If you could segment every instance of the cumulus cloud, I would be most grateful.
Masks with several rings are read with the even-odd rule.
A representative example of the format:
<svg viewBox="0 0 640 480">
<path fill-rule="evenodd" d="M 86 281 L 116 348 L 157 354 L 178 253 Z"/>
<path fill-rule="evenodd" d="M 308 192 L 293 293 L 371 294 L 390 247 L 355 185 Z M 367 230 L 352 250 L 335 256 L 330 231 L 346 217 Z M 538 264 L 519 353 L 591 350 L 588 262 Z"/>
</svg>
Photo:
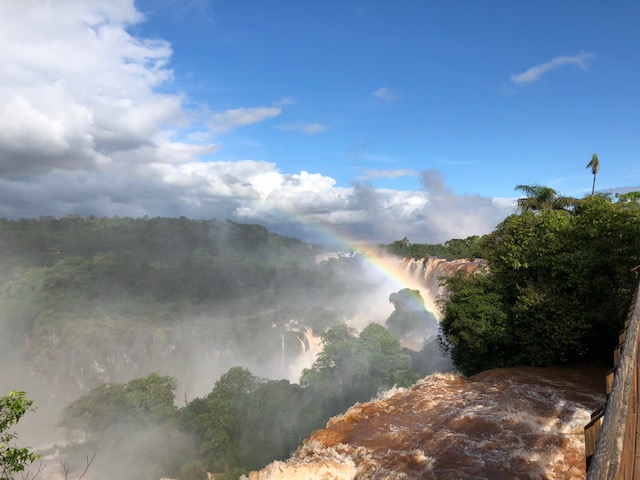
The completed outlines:
<svg viewBox="0 0 640 480">
<path fill-rule="evenodd" d="M 581 51 L 579 54 L 572 56 L 558 56 L 547 62 L 530 68 L 522 73 L 512 75 L 511 79 L 515 84 L 520 85 L 536 82 L 543 74 L 553 69 L 566 65 L 575 65 L 584 70 L 588 69 L 589 61 L 595 57 L 595 54 Z"/>
<path fill-rule="evenodd" d="M 486 198 L 452 194 L 434 172 L 422 174 L 423 191 L 380 190 L 363 183 L 346 188 L 337 186 L 333 178 L 313 171 L 282 172 L 275 163 L 248 159 L 241 161 L 211 161 L 210 155 L 220 148 L 218 137 L 235 129 L 278 117 L 293 100 L 286 98 L 267 106 L 242 107 L 221 111 L 199 105 L 194 112 L 185 93 L 171 93 L 171 45 L 160 39 L 139 38 L 130 33 L 131 27 L 144 19 L 131 0 L 62 0 L 57 2 L 25 1 L 0 3 L 0 109 L 0 217 L 11 218 L 72 214 L 107 216 L 181 216 L 258 222 L 278 232 L 313 240 L 320 230 L 375 242 L 386 242 L 407 236 L 413 241 L 435 242 L 488 231 L 510 211 Z M 370 178 L 418 175 L 410 170 L 371 170 Z M 314 134 L 325 128 L 320 124 L 284 124 L 279 127 Z M 385 101 L 396 97 L 384 87 L 375 95 Z"/>
<path fill-rule="evenodd" d="M 112 160 L 111 155 L 154 143 L 156 135 L 162 133 L 161 125 L 180 125 L 184 120 L 181 95 L 158 93 L 157 87 L 171 80 L 173 73 L 167 66 L 172 52 L 166 41 L 136 38 L 128 33 L 127 28 L 143 19 L 130 0 L 116 0 L 108 2 L 65 0 L 61 2 L 45 2 L 26 0 L 22 2 L 3 2 L 0 6 L 0 55 L 3 59 L 3 68 L 0 72 L 0 175 L 47 172 L 55 169 L 71 170 L 92 170 Z"/>
<path fill-rule="evenodd" d="M 440 172 L 429 170 L 419 174 L 423 188 L 421 191 L 402 191 L 387 189 L 375 189 L 366 183 L 356 184 L 350 195 L 346 209 L 350 214 L 347 221 L 341 224 L 334 218 L 334 229 L 356 238 L 387 242 L 407 237 L 414 243 L 440 243 L 452 238 L 465 238 L 470 235 L 478 235 L 487 233 L 493 230 L 497 224 L 514 211 L 513 206 L 477 195 L 457 195 L 447 187 Z"/>
<path fill-rule="evenodd" d="M 275 128 L 285 131 L 295 131 L 311 135 L 316 134 L 322 132 L 326 130 L 326 126 L 319 123 L 303 124 L 305 123 L 295 123 L 291 124 L 287 124 L 279 125 Z"/>
<path fill-rule="evenodd" d="M 386 87 L 381 87 L 373 92 L 372 95 L 377 98 L 386 102 L 390 103 L 394 102 L 399 98 L 397 94 L 392 90 Z"/>
</svg>

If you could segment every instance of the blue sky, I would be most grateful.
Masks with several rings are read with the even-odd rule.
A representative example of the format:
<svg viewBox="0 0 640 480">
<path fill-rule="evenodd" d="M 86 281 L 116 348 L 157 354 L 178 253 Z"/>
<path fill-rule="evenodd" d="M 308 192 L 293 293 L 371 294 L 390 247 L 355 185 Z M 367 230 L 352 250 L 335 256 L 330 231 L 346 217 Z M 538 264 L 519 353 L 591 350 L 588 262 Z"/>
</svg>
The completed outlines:
<svg viewBox="0 0 640 480">
<path fill-rule="evenodd" d="M 8 2 L 0 6 L 0 52 L 7 67 L 0 80 L 0 215 L 10 217 L 69 214 L 122 215 L 182 215 L 260 223 L 280 232 L 310 238 L 316 230 L 371 241 L 388 241 L 406 236 L 415 241 L 437 241 L 490 231 L 511 209 L 516 184 L 544 184 L 566 195 L 582 196 L 591 190 L 592 174 L 585 167 L 594 152 L 602 162 L 596 186 L 604 191 L 640 186 L 640 4 L 634 2 L 552 1 L 356 1 L 326 2 L 312 1 L 130 0 L 96 1 L 65 0 L 61 9 L 36 0 L 25 0 L 18 9 Z"/>
<path fill-rule="evenodd" d="M 626 7 L 598 2 L 296 2 L 185 2 L 139 2 L 149 20 L 139 26 L 141 34 L 170 40 L 175 53 L 172 61 L 177 85 L 196 101 L 222 109 L 250 105 L 270 105 L 287 98 L 293 100 L 276 119 L 236 133 L 214 158 L 258 158 L 276 162 L 284 172 L 302 168 L 332 176 L 344 187 L 355 179 L 367 178 L 374 186 L 419 189 L 417 177 L 377 178 L 367 172 L 439 169 L 456 192 L 511 197 L 516 183 L 539 182 L 567 193 L 582 194 L 590 188 L 591 177 L 584 167 L 595 151 L 602 159 L 601 183 L 604 188 L 640 184 L 640 67 L 640 5 L 628 2 Z M 571 58 L 524 83 L 517 84 L 511 77 L 564 56 Z M 309 136 L 277 128 L 312 126 L 325 129 Z"/>
</svg>

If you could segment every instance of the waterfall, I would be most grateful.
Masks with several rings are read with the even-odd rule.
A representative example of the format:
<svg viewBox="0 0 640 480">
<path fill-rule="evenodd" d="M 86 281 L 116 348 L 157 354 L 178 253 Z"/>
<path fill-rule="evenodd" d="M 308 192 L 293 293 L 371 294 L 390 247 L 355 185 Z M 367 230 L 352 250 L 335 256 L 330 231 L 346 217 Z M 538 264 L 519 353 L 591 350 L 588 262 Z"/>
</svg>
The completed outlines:
<svg viewBox="0 0 640 480">
<path fill-rule="evenodd" d="M 420 286 L 421 293 L 426 302 L 428 300 L 427 308 L 438 316 L 438 309 L 436 305 L 436 300 L 440 297 L 446 296 L 445 288 L 441 280 L 442 277 L 450 277 L 460 270 L 465 270 L 472 273 L 487 264 L 482 260 L 474 260 L 464 259 L 448 260 L 441 258 L 432 257 L 425 259 L 404 258 L 399 261 L 405 275 Z M 422 293 L 425 291 L 426 295 Z"/>
<path fill-rule="evenodd" d="M 298 337 L 298 341 L 300 345 L 301 348 L 300 349 L 299 354 L 304 354 L 307 350 L 307 346 L 303 340 L 301 339 L 303 338 Z"/>
</svg>

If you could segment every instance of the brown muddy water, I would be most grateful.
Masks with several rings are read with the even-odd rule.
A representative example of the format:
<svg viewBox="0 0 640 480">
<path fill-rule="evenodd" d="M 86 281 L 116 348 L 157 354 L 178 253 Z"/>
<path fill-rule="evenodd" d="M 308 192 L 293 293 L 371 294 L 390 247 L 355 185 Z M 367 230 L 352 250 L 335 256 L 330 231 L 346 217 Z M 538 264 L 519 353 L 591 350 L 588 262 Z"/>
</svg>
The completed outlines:
<svg viewBox="0 0 640 480">
<path fill-rule="evenodd" d="M 589 421 L 591 412 L 604 403 L 604 370 L 596 368 L 508 368 L 488 371 L 469 378 L 453 374 L 436 374 L 428 376 L 410 389 L 397 389 L 374 401 L 353 406 L 344 414 L 330 420 L 326 428 L 313 433 L 287 462 L 273 462 L 259 472 L 253 472 L 247 477 L 251 480 L 341 479 L 510 479 L 585 479 L 584 437 L 583 428 Z"/>
</svg>

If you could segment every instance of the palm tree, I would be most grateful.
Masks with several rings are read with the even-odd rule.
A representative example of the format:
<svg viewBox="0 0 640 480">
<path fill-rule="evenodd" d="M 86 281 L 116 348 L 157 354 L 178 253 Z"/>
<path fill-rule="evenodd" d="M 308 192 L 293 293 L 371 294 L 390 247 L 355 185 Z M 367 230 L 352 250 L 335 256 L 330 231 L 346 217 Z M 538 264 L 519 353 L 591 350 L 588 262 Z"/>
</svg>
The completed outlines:
<svg viewBox="0 0 640 480">
<path fill-rule="evenodd" d="M 579 200 L 571 197 L 560 196 L 553 188 L 537 185 L 517 185 L 514 189 L 524 192 L 526 196 L 518 199 L 517 202 L 518 207 L 522 212 L 527 211 L 538 212 L 548 210 L 565 210 L 570 207 L 575 206 Z"/>
<path fill-rule="evenodd" d="M 597 154 L 593 153 L 591 160 L 586 166 L 587 169 L 590 168 L 594 177 L 593 179 L 592 192 L 592 196 L 594 195 L 596 179 L 597 174 L 599 170 L 599 160 Z"/>
</svg>

